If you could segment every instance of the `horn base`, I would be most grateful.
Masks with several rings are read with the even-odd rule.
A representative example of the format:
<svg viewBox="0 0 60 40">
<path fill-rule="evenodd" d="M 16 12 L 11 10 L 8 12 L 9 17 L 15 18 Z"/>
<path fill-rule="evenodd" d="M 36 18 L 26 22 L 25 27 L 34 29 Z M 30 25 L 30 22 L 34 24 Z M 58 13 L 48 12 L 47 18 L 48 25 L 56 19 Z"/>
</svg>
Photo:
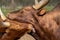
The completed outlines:
<svg viewBox="0 0 60 40">
<path fill-rule="evenodd" d="M 33 5 L 33 8 L 37 10 L 38 9 L 40 8 L 40 4 L 35 4 L 37 5 Z"/>
</svg>

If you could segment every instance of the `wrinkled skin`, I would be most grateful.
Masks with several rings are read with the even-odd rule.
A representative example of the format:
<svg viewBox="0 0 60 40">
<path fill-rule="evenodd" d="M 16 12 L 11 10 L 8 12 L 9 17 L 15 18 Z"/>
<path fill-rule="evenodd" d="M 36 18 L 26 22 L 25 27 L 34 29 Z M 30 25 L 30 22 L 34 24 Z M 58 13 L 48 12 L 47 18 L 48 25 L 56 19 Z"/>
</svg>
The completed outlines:
<svg viewBox="0 0 60 40">
<path fill-rule="evenodd" d="M 9 14 L 9 13 L 7 17 L 12 20 L 15 20 L 20 22 L 26 22 L 26 23 L 29 23 L 32 24 L 36 31 L 35 33 L 34 32 L 30 33 L 34 38 L 36 38 L 36 40 L 60 40 L 60 4 L 55 7 L 53 10 L 43 15 L 42 16 L 38 15 L 39 13 L 38 10 L 34 10 L 32 7 L 27 7 L 22 9 L 23 9 L 17 12 L 15 12 L 16 13 L 13 12 Z M 13 16 L 10 15 L 13 15 Z M 15 16 L 13 17 L 13 16 Z M 36 34 L 36 35 L 35 35 Z M 36 37 L 37 36 L 37 37 Z M 37 39 L 38 38 L 38 39 Z"/>
</svg>

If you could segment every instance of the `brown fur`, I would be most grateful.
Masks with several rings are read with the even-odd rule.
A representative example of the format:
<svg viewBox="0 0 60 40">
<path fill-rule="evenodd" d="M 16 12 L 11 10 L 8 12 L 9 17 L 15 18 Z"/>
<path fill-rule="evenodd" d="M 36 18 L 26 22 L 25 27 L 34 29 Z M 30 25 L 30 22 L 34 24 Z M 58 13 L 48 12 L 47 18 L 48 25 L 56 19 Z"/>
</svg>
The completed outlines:
<svg viewBox="0 0 60 40">
<path fill-rule="evenodd" d="M 6 21 L 11 23 L 12 24 L 8 27 L 5 27 L 2 23 L 0 26 L 0 30 L 1 28 L 0 32 L 3 34 L 0 35 L 0 37 L 1 35 L 0 40 L 15 40 L 16 38 L 16 40 L 22 36 L 27 32 L 29 32 L 27 31 L 31 29 L 29 28 L 30 24 L 24 23 L 22 23 L 15 21 L 7 19 Z M 2 20 L 1 23 L 3 22 Z M 1 19 L 1 18 L 0 17 L 0 19 Z"/>
<path fill-rule="evenodd" d="M 27 23 L 28 24 L 29 23 L 29 24 L 32 24 L 36 31 L 36 33 L 35 33 L 36 35 L 34 36 L 34 34 L 32 35 L 33 37 L 36 38 L 36 40 L 60 40 L 60 19 L 59 18 L 60 18 L 60 4 L 55 7 L 53 10 L 41 16 L 37 15 L 39 13 L 38 11 L 40 10 L 35 10 L 32 7 L 28 6 L 28 7 L 24 7 L 22 10 L 16 12 L 12 12 L 8 14 L 7 18 L 10 19 L 8 20 L 9 21 L 9 20 L 14 20 L 12 22 L 10 21 L 11 23 L 16 25 L 15 22 L 17 21 L 18 22 L 17 24 L 19 23 L 20 24 L 20 21 L 21 23 Z M 14 26 L 14 27 L 12 26 L 12 27 L 10 27 L 12 31 L 19 29 L 20 30 L 20 29 Z M 5 38 L 6 38 L 5 35 L 8 36 L 9 33 L 5 34 L 4 35 L 1 40 L 4 40 L 5 39 L 6 40 Z M 9 37 L 9 38 L 6 39 L 9 40 L 11 39 L 11 40 L 14 40 L 15 37 L 14 37 L 14 35 L 12 37 L 14 37 L 14 38 L 11 38 Z M 23 27 L 24 30 L 21 33 L 25 33 L 23 32 L 25 29 L 24 28 L 26 27 Z M 10 33 L 11 34 L 10 37 L 14 32 L 13 33 L 12 32 Z M 18 34 L 21 34 L 17 31 Z M 37 39 L 37 37 L 39 37 L 39 39 Z M 13 28 L 14 30 L 12 30 Z M 18 36 L 18 35 L 15 35 Z M 38 36 L 36 37 L 36 36 Z M 14 21 L 15 21 L 15 22 Z M 23 24 L 24 25 L 24 24 Z M 9 29 L 8 29 L 9 30 Z M 9 31 L 8 31 L 9 32 Z M 16 32 L 16 31 L 15 31 Z M 26 31 L 25 31 L 26 32 Z M 12 34 L 11 34 L 12 33 Z M 17 38 L 17 37 L 16 37 Z"/>
</svg>

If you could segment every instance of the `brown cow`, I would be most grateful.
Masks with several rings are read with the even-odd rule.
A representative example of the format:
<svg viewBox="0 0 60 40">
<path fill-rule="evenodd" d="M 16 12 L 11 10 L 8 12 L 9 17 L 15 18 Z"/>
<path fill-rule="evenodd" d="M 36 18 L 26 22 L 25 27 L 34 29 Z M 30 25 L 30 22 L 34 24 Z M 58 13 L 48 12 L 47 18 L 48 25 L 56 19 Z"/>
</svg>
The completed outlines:
<svg viewBox="0 0 60 40">
<path fill-rule="evenodd" d="M 41 12 L 40 11 L 41 11 L 41 9 L 40 10 L 37 10 L 46 4 L 47 4 L 48 0 L 45 0 L 38 3 L 37 1 L 36 4 L 32 7 L 31 6 L 25 7 L 22 9 L 17 11 L 15 11 L 8 14 L 7 18 L 10 19 L 6 21 L 9 21 L 10 23 L 15 24 L 16 25 L 15 22 L 17 21 L 17 22 L 19 22 L 17 23 L 18 26 L 18 23 L 22 22 L 21 23 L 27 23 L 27 24 L 31 24 L 35 28 L 36 31 L 35 32 L 33 31 L 34 32 L 33 34 L 33 37 L 35 37 L 36 38 L 36 40 L 58 40 L 57 37 L 55 36 L 55 34 L 54 34 L 58 28 L 59 28 L 57 27 L 58 25 L 56 24 L 56 21 L 54 21 L 55 19 L 53 20 L 53 18 L 55 18 L 57 16 L 54 14 L 53 15 L 49 12 L 49 14 L 42 15 L 42 16 L 40 15 Z M 9 27 L 9 29 L 8 29 L 9 31 L 7 31 L 7 33 L 3 35 L 2 38 L 0 40 L 15 40 L 17 37 L 19 38 L 19 36 L 17 34 L 15 34 L 16 35 L 16 37 L 13 35 L 15 33 L 21 34 L 19 33 L 20 31 L 19 32 L 16 31 L 16 28 L 18 28 L 19 29 L 17 26 L 16 26 L 16 28 L 12 26 L 12 27 Z M 25 31 L 23 32 L 22 30 L 22 33 L 27 32 Z M 57 11 L 57 13 L 60 11 Z M 55 11 L 53 13 L 55 13 Z M 10 22 L 9 20 L 11 20 Z M 12 29 L 14 29 L 13 31 Z M 9 38 L 8 36 L 10 36 Z M 13 21 L 11 22 L 11 21 Z M 11 30 L 10 29 L 11 28 Z M 27 30 L 27 31 L 29 31 Z M 9 31 L 11 31 L 9 32 Z M 34 34 L 34 33 L 36 33 Z M 9 35 L 9 34 L 11 34 Z M 36 0 L 35 0 L 36 1 Z M 43 4 L 44 4 L 44 5 Z M 57 9 L 57 8 L 56 9 Z M 50 28 L 51 27 L 51 28 Z M 12 30 L 12 31 L 11 30 Z M 14 31 L 14 32 L 13 32 Z M 13 32 L 13 33 L 12 32 Z M 57 33 L 58 34 L 58 33 Z M 7 36 L 7 37 L 6 36 Z M 8 38 L 7 37 L 8 37 Z M 37 38 L 38 37 L 38 38 Z"/>
<path fill-rule="evenodd" d="M 59 20 L 60 16 L 60 4 L 58 4 L 53 10 L 41 16 L 39 13 L 39 10 L 36 10 L 29 6 L 30 7 L 26 7 L 21 10 L 14 12 L 10 12 L 12 13 L 8 14 L 8 18 L 12 20 L 13 20 L 24 23 L 28 23 L 32 24 L 36 31 L 35 33 L 32 33 L 32 36 L 36 38 L 36 40 L 60 40 L 60 18 Z M 13 15 L 13 16 L 12 17 L 12 15 Z"/>
<path fill-rule="evenodd" d="M 41 32 L 38 31 L 39 30 L 39 27 L 35 27 L 36 28 L 37 32 L 39 32 L 37 35 L 40 34 L 40 36 L 39 36 L 40 38 L 43 37 L 42 40 L 45 40 L 46 39 L 46 40 L 60 40 L 60 4 L 57 5 L 53 10 L 45 14 L 45 15 L 42 16 L 37 16 L 37 15 L 35 15 L 36 18 L 40 26 L 40 29 L 43 30 L 43 32 L 42 31 Z M 40 36 L 42 36 L 40 37 Z M 41 32 L 42 32 L 42 33 Z M 44 37 L 45 36 L 45 37 Z M 40 39 L 39 40 L 40 40 Z"/>
</svg>

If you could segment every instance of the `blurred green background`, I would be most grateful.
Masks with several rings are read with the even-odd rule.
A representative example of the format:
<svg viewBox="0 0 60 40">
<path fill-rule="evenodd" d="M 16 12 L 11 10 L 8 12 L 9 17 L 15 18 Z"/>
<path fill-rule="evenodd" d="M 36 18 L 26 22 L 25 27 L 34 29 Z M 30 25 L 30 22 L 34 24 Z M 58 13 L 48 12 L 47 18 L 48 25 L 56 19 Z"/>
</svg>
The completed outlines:
<svg viewBox="0 0 60 40">
<path fill-rule="evenodd" d="M 9 12 L 20 9 L 25 6 L 29 6 L 30 4 L 30 6 L 34 5 L 34 0 L 0 0 L 0 7 L 5 15 Z M 50 1 L 45 8 L 48 10 L 46 11 L 49 11 L 53 9 L 59 2 L 60 4 L 60 0 L 50 0 Z M 40 1 L 41 0 L 39 0 L 39 1 Z"/>
</svg>

